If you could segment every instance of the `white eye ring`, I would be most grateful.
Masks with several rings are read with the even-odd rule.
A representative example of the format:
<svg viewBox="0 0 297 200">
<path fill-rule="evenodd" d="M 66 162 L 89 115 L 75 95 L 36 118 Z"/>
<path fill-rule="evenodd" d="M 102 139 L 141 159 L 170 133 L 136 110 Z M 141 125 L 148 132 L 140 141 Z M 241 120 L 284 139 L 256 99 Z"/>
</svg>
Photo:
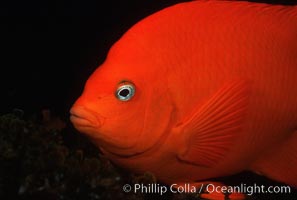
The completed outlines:
<svg viewBox="0 0 297 200">
<path fill-rule="evenodd" d="M 117 89 L 116 92 L 116 97 L 121 101 L 127 101 L 129 100 L 134 96 L 135 92 L 135 88 L 133 84 L 128 82 L 125 82 L 121 84 L 120 85 Z"/>
</svg>

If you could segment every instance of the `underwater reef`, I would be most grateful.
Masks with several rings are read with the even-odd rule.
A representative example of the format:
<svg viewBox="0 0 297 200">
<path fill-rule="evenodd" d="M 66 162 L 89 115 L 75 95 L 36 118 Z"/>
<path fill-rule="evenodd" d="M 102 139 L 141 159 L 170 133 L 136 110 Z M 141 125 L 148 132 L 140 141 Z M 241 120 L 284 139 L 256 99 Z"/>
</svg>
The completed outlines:
<svg viewBox="0 0 297 200">
<path fill-rule="evenodd" d="M 29 116 L 25 116 L 24 111 L 16 109 L 13 112 L 0 116 L 0 199 L 16 199 L 73 200 L 77 199 L 92 200 L 100 199 L 109 200 L 119 200 L 124 199 L 135 200 L 158 199 L 179 200 L 183 199 L 196 200 L 201 199 L 198 194 L 177 194 L 167 193 L 162 195 L 158 194 L 126 193 L 122 190 L 125 184 L 132 184 L 139 183 L 148 184 L 155 183 L 156 179 L 152 174 L 148 173 L 141 175 L 135 175 L 127 172 L 112 165 L 88 139 L 73 129 L 68 120 L 63 120 L 58 117 L 52 117 L 50 110 L 43 110 L 40 114 Z M 276 195 L 250 195 L 248 199 L 296 199 L 296 190 L 290 194 Z M 246 174 L 229 178 L 230 183 L 234 182 L 234 178 L 252 183 L 255 179 L 256 175 L 250 175 L 251 180 L 245 179 Z"/>
</svg>

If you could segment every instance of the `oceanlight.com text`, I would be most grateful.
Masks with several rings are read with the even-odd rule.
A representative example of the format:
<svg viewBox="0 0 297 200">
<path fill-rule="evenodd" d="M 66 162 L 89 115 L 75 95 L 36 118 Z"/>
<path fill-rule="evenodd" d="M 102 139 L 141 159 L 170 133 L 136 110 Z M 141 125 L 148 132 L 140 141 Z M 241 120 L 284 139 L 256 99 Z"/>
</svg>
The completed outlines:
<svg viewBox="0 0 297 200">
<path fill-rule="evenodd" d="M 241 193 L 251 196 L 249 195 L 258 194 L 289 194 L 291 193 L 291 189 L 290 186 L 267 186 L 254 184 L 252 185 L 241 184 L 238 186 L 217 186 L 213 184 L 208 184 L 206 187 L 205 191 L 209 193 L 219 192 L 220 193 Z"/>
<path fill-rule="evenodd" d="M 291 190 L 290 186 L 284 186 L 286 185 L 278 186 L 269 186 L 253 184 L 253 185 L 242 184 L 235 186 L 221 186 L 213 184 L 202 184 L 198 186 L 194 186 L 194 185 L 189 183 L 183 184 L 174 184 L 167 186 L 161 185 L 157 183 L 153 183 L 151 184 L 125 184 L 123 187 L 123 191 L 128 193 L 128 192 L 148 194 L 158 194 L 162 195 L 166 193 L 206 193 L 221 193 L 225 194 L 230 193 L 240 193 L 245 194 L 250 196 L 254 194 L 290 194 Z"/>
</svg>

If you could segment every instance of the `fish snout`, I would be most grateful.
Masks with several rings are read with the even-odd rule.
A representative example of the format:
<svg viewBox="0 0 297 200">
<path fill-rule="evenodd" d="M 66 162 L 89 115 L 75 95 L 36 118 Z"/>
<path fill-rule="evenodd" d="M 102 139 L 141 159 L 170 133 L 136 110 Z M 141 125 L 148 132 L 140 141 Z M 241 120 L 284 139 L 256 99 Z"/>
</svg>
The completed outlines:
<svg viewBox="0 0 297 200">
<path fill-rule="evenodd" d="M 99 118 L 96 113 L 82 106 L 75 106 L 75 105 L 71 108 L 70 113 L 70 120 L 74 125 L 76 127 L 90 127 L 97 128 L 103 125 L 103 119 Z"/>
</svg>

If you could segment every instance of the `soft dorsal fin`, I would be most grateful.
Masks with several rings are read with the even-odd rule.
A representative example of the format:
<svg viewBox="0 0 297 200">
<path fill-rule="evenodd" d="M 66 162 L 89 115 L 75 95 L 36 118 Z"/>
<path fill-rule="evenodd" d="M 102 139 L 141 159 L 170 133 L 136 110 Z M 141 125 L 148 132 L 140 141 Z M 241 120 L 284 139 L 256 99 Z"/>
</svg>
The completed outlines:
<svg viewBox="0 0 297 200">
<path fill-rule="evenodd" d="M 212 166 L 222 159 L 235 139 L 242 127 L 242 123 L 248 103 L 248 83 L 245 81 L 235 81 L 226 85 L 217 92 L 201 107 L 197 108 L 192 115 L 183 122 L 176 128 L 183 132 L 186 136 L 186 148 L 182 150 L 178 156 L 180 160 L 195 164 L 209 167 Z"/>
</svg>

